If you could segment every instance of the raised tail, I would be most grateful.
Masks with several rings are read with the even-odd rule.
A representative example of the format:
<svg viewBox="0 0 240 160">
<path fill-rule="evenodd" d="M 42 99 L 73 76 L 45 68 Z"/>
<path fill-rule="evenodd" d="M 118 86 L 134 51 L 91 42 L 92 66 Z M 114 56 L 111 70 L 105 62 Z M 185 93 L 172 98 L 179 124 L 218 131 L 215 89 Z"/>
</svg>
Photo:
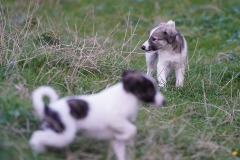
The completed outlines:
<svg viewBox="0 0 240 160">
<path fill-rule="evenodd" d="M 48 97 L 50 103 L 55 101 L 58 100 L 58 95 L 55 90 L 51 87 L 47 86 L 42 86 L 34 90 L 32 94 L 32 98 L 33 106 L 36 112 L 40 119 L 43 119 L 44 115 L 45 104 L 44 103 L 43 99 L 44 97 Z"/>
</svg>

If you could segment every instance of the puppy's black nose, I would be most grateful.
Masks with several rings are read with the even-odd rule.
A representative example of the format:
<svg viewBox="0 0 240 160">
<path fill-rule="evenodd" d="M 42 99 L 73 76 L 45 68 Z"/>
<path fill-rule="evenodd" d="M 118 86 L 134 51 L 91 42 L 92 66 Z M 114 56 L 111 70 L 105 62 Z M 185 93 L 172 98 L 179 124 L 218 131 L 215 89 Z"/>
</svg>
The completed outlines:
<svg viewBox="0 0 240 160">
<path fill-rule="evenodd" d="M 166 100 L 164 99 L 162 103 L 163 106 L 167 105 L 166 104 Z"/>
<path fill-rule="evenodd" d="M 140 47 L 142 48 L 140 49 L 145 50 L 145 46 L 144 45 Z"/>
</svg>

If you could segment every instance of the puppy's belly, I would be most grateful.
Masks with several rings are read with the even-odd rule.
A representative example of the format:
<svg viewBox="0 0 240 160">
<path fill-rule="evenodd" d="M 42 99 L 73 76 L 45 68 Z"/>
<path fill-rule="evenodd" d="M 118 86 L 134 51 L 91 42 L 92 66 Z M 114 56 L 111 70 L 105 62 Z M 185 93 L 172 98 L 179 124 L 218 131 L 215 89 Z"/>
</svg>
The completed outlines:
<svg viewBox="0 0 240 160">
<path fill-rule="evenodd" d="M 113 139 L 114 138 L 114 134 L 111 130 L 105 129 L 107 130 L 93 130 L 89 131 L 89 130 L 87 131 L 83 131 L 84 134 L 90 137 L 98 139 L 103 140 Z"/>
</svg>

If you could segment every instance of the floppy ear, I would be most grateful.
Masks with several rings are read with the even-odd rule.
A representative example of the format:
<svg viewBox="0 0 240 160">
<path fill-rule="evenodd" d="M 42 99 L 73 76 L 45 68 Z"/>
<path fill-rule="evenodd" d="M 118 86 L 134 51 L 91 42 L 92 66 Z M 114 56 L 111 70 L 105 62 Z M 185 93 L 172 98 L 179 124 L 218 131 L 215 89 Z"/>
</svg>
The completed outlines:
<svg viewBox="0 0 240 160">
<path fill-rule="evenodd" d="M 179 33 L 177 33 L 175 42 L 173 44 L 173 49 L 179 53 L 181 53 L 181 52 L 184 47 L 184 41 L 183 36 Z"/>
<path fill-rule="evenodd" d="M 126 91 L 130 91 L 134 90 L 137 85 L 136 84 L 140 83 L 142 80 L 139 72 L 132 70 L 125 70 L 122 75 L 122 80 L 123 86 Z"/>
<path fill-rule="evenodd" d="M 123 78 L 130 74 L 136 73 L 136 71 L 132 70 L 124 70 L 122 73 L 121 77 Z"/>
<path fill-rule="evenodd" d="M 168 26 L 163 33 L 164 33 L 164 36 L 167 41 L 172 44 L 174 43 L 175 40 L 176 42 L 177 31 L 175 30 L 176 29 Z"/>
<path fill-rule="evenodd" d="M 167 23 L 168 25 L 174 28 L 175 28 L 175 22 L 171 20 L 170 19 Z"/>
</svg>

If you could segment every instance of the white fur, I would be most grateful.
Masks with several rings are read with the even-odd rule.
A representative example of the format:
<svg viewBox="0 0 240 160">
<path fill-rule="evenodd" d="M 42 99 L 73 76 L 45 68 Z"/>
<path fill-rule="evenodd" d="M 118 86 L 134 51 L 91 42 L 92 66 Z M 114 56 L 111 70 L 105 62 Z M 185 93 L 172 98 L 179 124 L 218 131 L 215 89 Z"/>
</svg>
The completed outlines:
<svg viewBox="0 0 240 160">
<path fill-rule="evenodd" d="M 184 40 L 184 46 L 185 46 L 182 52 L 177 54 L 168 50 L 158 50 L 158 56 L 157 71 L 159 86 L 164 87 L 166 84 L 166 80 L 168 76 L 171 69 L 172 67 L 175 71 L 176 79 L 176 87 L 182 87 L 184 82 L 185 68 L 187 57 L 187 45 L 185 39 Z"/>
<path fill-rule="evenodd" d="M 157 59 L 158 59 L 157 66 L 157 75 L 160 88 L 161 87 L 165 87 L 166 85 L 166 80 L 168 76 L 171 69 L 175 69 L 176 81 L 176 87 L 182 87 L 184 82 L 185 68 L 187 62 L 187 58 L 188 48 L 187 43 L 184 37 L 183 36 L 184 42 L 184 49 L 180 52 L 182 53 L 177 53 L 173 51 L 172 47 L 168 46 L 167 45 L 166 41 L 160 41 L 161 45 L 165 46 L 158 50 L 157 51 L 146 51 L 147 76 L 148 75 L 152 75 L 152 73 L 156 64 Z M 149 41 L 149 39 L 142 45 L 147 49 L 145 50 L 148 50 L 149 46 L 150 46 Z M 166 24 L 170 25 L 170 26 L 175 28 L 175 22 L 171 20 L 166 23 Z M 150 33 L 149 38 L 152 36 L 152 34 L 162 25 L 155 27 Z"/>
<path fill-rule="evenodd" d="M 38 88 L 39 89 L 35 91 L 32 93 L 34 110 L 35 108 L 36 112 L 37 113 L 39 118 L 42 119 L 44 116 L 44 107 L 41 106 L 44 106 L 44 102 L 42 98 L 44 97 L 48 97 L 50 102 L 51 103 L 57 100 L 58 98 L 58 96 L 55 90 L 47 86 L 42 86 Z"/>
<path fill-rule="evenodd" d="M 113 149 L 115 153 L 118 160 L 125 160 L 126 141 L 131 140 L 135 135 L 137 131 L 136 127 L 133 123 L 135 120 L 137 113 L 139 100 L 132 94 L 127 92 L 123 89 L 123 83 L 121 82 L 96 94 L 90 95 L 74 96 L 62 98 L 63 99 L 56 100 L 56 92 L 50 87 L 41 87 L 37 89 L 33 92 L 33 103 L 34 107 L 40 118 L 43 116 L 43 112 L 44 104 L 42 100 L 43 96 L 50 96 L 51 102 L 48 107 L 57 112 L 61 118 L 65 126 L 65 129 L 63 133 L 56 133 L 50 129 L 42 130 L 35 131 L 32 136 L 30 140 L 30 144 L 35 151 L 40 152 L 44 150 L 46 146 L 55 147 L 62 147 L 67 145 L 73 141 L 77 131 L 80 131 L 91 137 L 95 138 L 100 139 L 110 140 Z M 87 102 L 89 106 L 89 111 L 87 116 L 81 120 L 77 120 L 72 117 L 69 113 L 69 107 L 65 100 L 78 98 Z M 163 95 L 158 91 L 155 97 L 155 105 L 160 106 L 164 103 L 165 99 Z"/>
</svg>

